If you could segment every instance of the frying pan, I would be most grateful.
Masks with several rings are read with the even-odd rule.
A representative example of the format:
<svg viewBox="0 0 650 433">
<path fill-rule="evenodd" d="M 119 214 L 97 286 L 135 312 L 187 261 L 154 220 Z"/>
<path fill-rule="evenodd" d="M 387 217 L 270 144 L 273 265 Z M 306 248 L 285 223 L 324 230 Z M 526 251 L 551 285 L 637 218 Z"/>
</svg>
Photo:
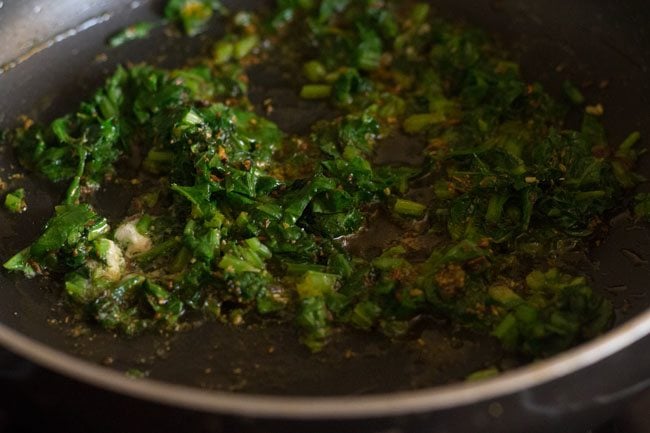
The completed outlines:
<svg viewBox="0 0 650 433">
<path fill-rule="evenodd" d="M 650 289 L 647 285 L 650 253 L 650 231 L 624 213 L 610 215 L 609 234 L 582 262 L 597 289 L 605 291 L 618 307 L 617 327 L 605 335 L 552 358 L 516 368 L 496 378 L 476 383 L 459 382 L 467 373 L 496 364 L 517 367 L 517 361 L 501 353 L 493 341 L 451 331 L 443 324 L 424 320 L 413 338 L 395 342 L 369 333 L 343 333 L 321 354 L 313 355 L 300 345 L 291 326 L 256 323 L 241 328 L 209 323 L 178 335 L 149 334 L 129 339 L 71 323 L 60 300 L 60 288 L 41 279 L 28 280 L 0 274 L 0 343 L 22 356 L 95 387 L 125 395 L 117 407 L 127 407 L 132 398 L 147 401 L 151 410 L 128 414 L 130 419 L 148 417 L 147 424 L 165 432 L 181 418 L 195 431 L 397 432 L 566 431 L 592 426 L 607 418 L 628 398 L 650 385 Z M 650 7 L 642 0 L 619 2 L 578 0 L 570 2 L 542 0 L 463 1 L 439 0 L 432 2 L 436 13 L 468 22 L 495 34 L 523 66 L 525 77 L 541 81 L 558 97 L 559 85 L 566 77 L 586 86 L 587 98 L 604 104 L 610 143 L 619 143 L 632 129 L 650 137 L 650 84 L 646 78 L 650 64 Z M 162 1 L 103 0 L 42 2 L 38 0 L 0 0 L 0 64 L 8 64 L 0 75 L 0 127 L 13 127 L 20 113 L 45 122 L 72 109 L 110 74 L 117 64 L 146 61 L 170 68 L 205 52 L 211 40 L 222 30 L 216 22 L 205 35 L 193 38 L 167 35 L 163 27 L 147 38 L 116 49 L 106 49 L 105 38 L 128 24 L 161 17 Z M 63 190 L 21 171 L 8 148 L 0 153 L 0 175 L 11 187 L 24 186 L 28 193 L 29 211 L 16 217 L 0 211 L 0 259 L 4 260 L 35 238 Z M 252 69 L 252 102 L 259 103 L 270 96 L 276 102 L 272 119 L 289 132 L 304 132 L 315 119 L 333 115 L 324 104 L 300 101 L 290 78 L 272 64 Z M 129 190 L 109 183 L 99 194 L 97 206 L 115 223 L 124 213 L 130 200 Z M 114 418 L 112 411 L 93 410 L 82 397 L 73 403 L 76 411 L 92 410 L 97 430 Z M 225 1 L 233 9 L 269 8 L 269 1 Z M 639 170 L 650 175 L 649 160 L 644 159 Z"/>
</svg>

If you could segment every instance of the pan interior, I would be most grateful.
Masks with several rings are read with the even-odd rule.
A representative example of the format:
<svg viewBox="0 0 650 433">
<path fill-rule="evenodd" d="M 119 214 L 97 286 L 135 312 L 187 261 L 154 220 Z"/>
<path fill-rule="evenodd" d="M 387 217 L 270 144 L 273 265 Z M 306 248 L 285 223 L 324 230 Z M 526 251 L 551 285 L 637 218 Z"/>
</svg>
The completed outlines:
<svg viewBox="0 0 650 433">
<path fill-rule="evenodd" d="M 262 394 L 327 395 L 376 393 L 426 387 L 461 380 L 467 373 L 494 365 L 515 366 L 518 361 L 504 357 L 493 341 L 450 330 L 446 325 L 425 320 L 415 337 L 394 343 L 379 335 L 359 332 L 337 335 L 324 352 L 313 356 L 299 342 L 292 327 L 254 322 L 242 328 L 210 323 L 176 335 L 148 334 L 128 339 L 113 334 L 68 323 L 65 307 L 59 302 L 59 287 L 41 279 L 28 280 L 0 274 L 3 301 L 0 306 L 0 321 L 29 336 L 65 352 L 130 373 L 192 386 Z M 610 81 L 605 89 L 593 84 L 586 92 L 590 100 L 601 101 L 608 111 L 605 120 L 611 143 L 620 142 L 630 130 L 639 130 L 646 138 L 650 132 L 644 121 L 650 117 L 650 90 L 644 74 L 650 59 L 642 57 L 643 40 L 631 45 L 623 45 L 632 36 L 621 30 L 614 39 L 594 43 L 604 23 L 581 10 L 590 2 L 574 2 L 563 15 L 543 7 L 544 1 L 529 2 L 524 9 L 518 2 L 506 1 L 486 4 L 440 0 L 434 5 L 439 12 L 455 19 L 461 18 L 498 35 L 521 62 L 529 79 L 543 81 L 554 95 L 559 95 L 559 85 L 566 77 L 581 83 Z M 216 23 L 207 34 L 196 38 L 170 37 L 160 28 L 150 38 L 110 50 L 105 47 L 106 37 L 128 24 L 159 17 L 162 2 L 155 1 L 139 5 L 116 1 L 95 3 L 96 17 L 109 12 L 111 18 L 49 47 L 0 75 L 0 127 L 11 127 L 21 113 L 44 122 L 73 108 L 121 64 L 147 61 L 169 68 L 204 53 L 221 28 Z M 620 323 L 649 307 L 650 299 L 645 284 L 650 254 L 650 232 L 625 214 L 611 216 L 611 229 L 605 241 L 594 249 L 586 261 L 595 286 L 607 292 L 617 305 Z M 32 176 L 11 178 L 21 172 L 8 149 L 0 150 L 0 175 L 12 187 L 24 186 L 31 194 L 28 212 L 16 217 L 0 211 L 0 257 L 2 261 L 35 238 L 63 190 Z M 271 118 L 287 131 L 303 131 L 316 119 L 329 115 L 326 106 L 301 101 L 291 88 L 291 77 L 272 65 L 263 65 L 252 71 L 252 100 L 259 105 L 268 97 L 273 97 L 276 109 Z M 117 220 L 128 207 L 129 192 L 110 184 L 100 192 L 99 207 L 110 219 Z M 231 8 L 268 7 L 268 2 L 231 2 Z M 38 26 L 39 17 L 21 16 L 27 26 Z M 625 12 L 613 10 L 608 19 L 613 22 Z M 642 161 L 641 170 L 649 174 L 648 159 Z M 581 26 L 567 25 L 579 19 Z"/>
</svg>

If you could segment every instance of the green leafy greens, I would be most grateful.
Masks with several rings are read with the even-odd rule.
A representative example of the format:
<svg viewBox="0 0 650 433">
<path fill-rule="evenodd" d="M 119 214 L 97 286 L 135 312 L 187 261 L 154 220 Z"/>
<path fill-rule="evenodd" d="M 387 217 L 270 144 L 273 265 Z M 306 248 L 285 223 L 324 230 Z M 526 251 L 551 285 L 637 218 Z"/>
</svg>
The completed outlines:
<svg viewBox="0 0 650 433">
<path fill-rule="evenodd" d="M 635 147 L 639 134 L 633 134 L 616 149 L 611 149 L 597 117 L 586 113 L 579 131 L 563 127 L 564 110 L 537 84 L 527 83 L 513 64 L 482 33 L 453 25 L 432 16 L 426 3 L 407 8 L 370 1 L 279 1 L 275 13 L 265 21 L 251 14 L 234 16 L 228 34 L 214 44 L 213 57 L 196 66 L 169 71 L 142 65 L 119 69 L 79 110 L 44 125 L 28 125 L 8 135 L 24 165 L 55 182 L 68 182 L 67 194 L 37 241 L 5 263 L 5 268 L 32 276 L 46 271 L 64 274 L 66 296 L 100 326 L 133 335 L 147 328 L 180 329 L 191 311 L 236 324 L 255 312 L 294 322 L 300 328 L 302 341 L 312 350 L 320 350 L 340 327 L 379 330 L 392 337 L 405 334 L 412 318 L 422 314 L 444 318 L 463 328 L 498 338 L 508 351 L 534 357 L 550 355 L 604 331 L 612 321 L 612 305 L 562 264 L 563 253 L 584 247 L 600 223 L 602 214 L 618 205 L 623 192 L 641 179 L 630 170 L 640 153 Z M 295 91 L 305 99 L 327 99 L 340 115 L 315 123 L 307 136 L 291 136 L 252 109 L 244 67 L 263 49 L 300 53 L 305 85 Z M 119 161 L 135 149 L 143 156 L 140 183 L 145 186 L 133 204 L 131 214 L 113 229 L 88 202 L 93 190 L 106 179 L 117 177 Z M 377 254 L 355 254 L 347 245 L 375 223 L 381 214 L 404 231 Z M 219 4 L 211 1 L 170 1 L 165 11 L 167 18 L 180 20 L 188 34 L 198 34 Z M 375 164 L 377 149 L 400 136 L 422 143 L 424 160 L 418 166 Z M 585 101 L 579 90 L 567 82 L 564 91 L 576 105 Z M 645 217 L 648 199 L 641 195 L 635 212 Z M 277 48 L 262 48 L 264 39 L 277 40 Z"/>
</svg>

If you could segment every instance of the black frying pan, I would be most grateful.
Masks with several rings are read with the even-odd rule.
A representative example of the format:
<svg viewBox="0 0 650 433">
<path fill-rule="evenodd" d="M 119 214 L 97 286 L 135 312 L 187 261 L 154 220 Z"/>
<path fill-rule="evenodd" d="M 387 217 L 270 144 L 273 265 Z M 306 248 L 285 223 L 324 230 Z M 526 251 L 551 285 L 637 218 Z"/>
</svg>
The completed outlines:
<svg viewBox="0 0 650 433">
<path fill-rule="evenodd" d="M 366 332 L 339 335 L 323 354 L 313 355 L 300 345 L 291 327 L 251 325 L 242 329 L 212 323 L 178 335 L 145 335 L 131 340 L 65 323 L 66 311 L 59 303 L 59 288 L 42 280 L 29 281 L 0 274 L 0 341 L 16 351 L 50 367 L 99 386 L 167 404 L 230 416 L 212 415 L 211 420 L 241 421 L 253 417 L 266 419 L 240 425 L 247 429 L 313 431 L 378 431 L 391 427 L 408 431 L 425 431 L 435 425 L 439 431 L 470 431 L 482 428 L 505 430 L 581 426 L 597 422 L 609 414 L 622 399 L 650 382 L 650 327 L 646 256 L 650 258 L 650 231 L 618 216 L 606 241 L 591 256 L 594 285 L 609 292 L 619 307 L 621 326 L 602 339 L 555 358 L 477 385 L 432 386 L 454 383 L 472 371 L 498 363 L 517 363 L 504 358 L 492 341 L 450 331 L 444 324 L 423 322 L 418 337 L 425 342 L 424 346 L 414 338 L 394 343 Z M 650 138 L 650 86 L 646 79 L 650 62 L 650 10 L 642 0 L 613 5 L 605 1 L 501 1 L 465 2 L 441 0 L 434 2 L 441 14 L 464 19 L 496 33 L 523 64 L 527 78 L 544 81 L 558 95 L 558 84 L 568 77 L 579 83 L 593 83 L 586 93 L 606 106 L 606 122 L 612 144 L 621 141 L 629 131 L 637 129 Z M 114 51 L 104 48 L 105 37 L 131 23 L 160 17 L 161 2 L 130 3 L 122 0 L 81 2 L 69 0 L 40 6 L 38 1 L 5 0 L 0 12 L 0 64 L 25 54 L 33 37 L 42 42 L 57 34 L 64 40 L 37 52 L 0 76 L 0 125 L 12 126 L 20 113 L 45 121 L 72 109 L 120 63 L 145 61 L 171 67 L 206 50 L 210 38 L 220 33 L 218 23 L 202 38 L 169 38 L 161 28 L 150 39 L 130 43 Z M 272 118 L 285 130 L 303 132 L 314 120 L 331 114 L 326 107 L 298 100 L 292 79 L 270 64 L 252 70 L 254 103 L 273 96 L 276 108 Z M 0 260 L 4 260 L 36 236 L 63 191 L 33 177 L 13 180 L 11 185 L 27 187 L 30 211 L 15 218 L 0 211 Z M 119 219 L 129 203 L 129 191 L 111 184 L 99 195 L 99 208 L 114 220 Z M 1 178 L 16 172 L 10 151 L 0 155 Z M 233 8 L 268 7 L 265 1 L 231 1 Z M 146 373 L 151 380 L 131 380 L 121 372 L 131 369 Z M 176 416 L 177 412 L 162 410 L 159 416 Z M 610 80 L 606 90 L 597 86 L 602 80 Z M 324 401 L 309 396 L 330 396 Z M 650 174 L 646 160 L 642 170 Z M 356 356 L 344 356 L 350 348 Z M 68 29 L 80 30 L 76 37 Z"/>
</svg>

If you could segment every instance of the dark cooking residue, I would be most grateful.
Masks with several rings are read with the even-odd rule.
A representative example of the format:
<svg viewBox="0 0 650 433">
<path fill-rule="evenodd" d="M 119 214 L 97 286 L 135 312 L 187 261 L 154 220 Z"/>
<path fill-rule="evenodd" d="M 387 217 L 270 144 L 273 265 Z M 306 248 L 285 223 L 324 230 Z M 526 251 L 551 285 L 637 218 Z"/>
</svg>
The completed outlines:
<svg viewBox="0 0 650 433">
<path fill-rule="evenodd" d="M 506 351 L 532 357 L 547 356 L 600 333 L 612 323 L 612 304 L 591 289 L 586 278 L 572 273 L 562 256 L 585 249 L 602 224 L 601 214 L 619 205 L 624 192 L 640 180 L 635 172 L 637 132 L 618 146 L 609 146 L 599 119 L 599 105 L 585 105 L 581 130 L 568 130 L 563 124 L 565 109 L 536 84 L 524 80 L 517 66 L 481 32 L 447 23 L 433 15 L 426 4 L 405 5 L 382 1 L 323 0 L 319 1 L 281 1 L 269 17 L 241 11 L 229 18 L 228 34 L 214 44 L 213 54 L 196 65 L 168 71 L 142 64 L 120 69 L 79 109 L 44 126 L 25 120 L 24 126 L 5 135 L 25 166 L 55 182 L 67 182 L 69 190 L 37 240 L 5 263 L 4 268 L 30 276 L 45 274 L 64 281 L 68 303 L 86 319 L 128 335 L 148 329 L 181 330 L 195 314 L 238 325 L 254 314 L 296 324 L 304 344 L 316 352 L 336 336 L 333 330 L 355 328 L 400 337 L 425 316 L 446 320 L 461 328 L 499 339 Z M 267 118 L 275 104 L 267 99 L 264 113 L 255 113 L 249 100 L 247 67 L 259 63 L 291 63 L 297 71 L 294 91 L 306 100 L 326 101 L 339 112 L 335 119 L 316 121 L 307 135 L 288 134 Z M 138 177 L 125 179 L 137 192 L 128 216 L 113 227 L 92 204 L 94 193 L 107 178 L 117 178 L 141 154 Z M 171 1 L 167 15 L 180 19 L 186 31 L 196 34 L 205 26 L 215 2 Z M 577 88 L 566 82 L 564 87 L 569 101 L 581 108 L 585 101 Z"/>
</svg>

